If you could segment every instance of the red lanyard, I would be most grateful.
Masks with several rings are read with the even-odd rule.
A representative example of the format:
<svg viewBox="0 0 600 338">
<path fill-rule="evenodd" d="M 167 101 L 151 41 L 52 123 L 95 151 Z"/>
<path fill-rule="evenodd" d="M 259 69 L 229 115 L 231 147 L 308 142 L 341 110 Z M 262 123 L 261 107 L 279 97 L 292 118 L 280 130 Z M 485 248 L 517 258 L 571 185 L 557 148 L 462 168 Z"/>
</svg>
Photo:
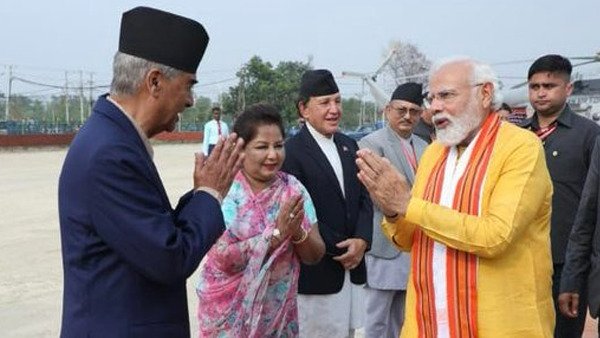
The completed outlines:
<svg viewBox="0 0 600 338">
<path fill-rule="evenodd" d="M 555 130 L 557 126 L 557 122 L 555 121 L 547 127 L 541 128 L 539 130 L 535 131 L 536 135 L 543 141 Z"/>
<path fill-rule="evenodd" d="M 417 165 L 416 156 L 413 145 L 412 146 L 412 141 L 410 141 L 410 151 L 408 148 L 407 144 L 405 144 L 409 142 L 401 142 L 402 148 L 402 150 L 406 158 L 410 164 L 412 169 L 413 169 L 413 174 L 415 173 L 417 169 Z"/>
</svg>

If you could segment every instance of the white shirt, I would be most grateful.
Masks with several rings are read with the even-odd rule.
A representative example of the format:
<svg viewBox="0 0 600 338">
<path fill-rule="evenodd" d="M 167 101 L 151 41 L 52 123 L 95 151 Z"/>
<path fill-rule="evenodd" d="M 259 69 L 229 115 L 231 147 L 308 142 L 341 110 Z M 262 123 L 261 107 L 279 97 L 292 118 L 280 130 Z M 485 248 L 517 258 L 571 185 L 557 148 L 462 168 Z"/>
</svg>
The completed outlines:
<svg viewBox="0 0 600 338">
<path fill-rule="evenodd" d="M 221 120 L 217 121 L 213 119 L 206 123 L 204 127 L 204 137 L 203 141 L 202 150 L 205 155 L 209 155 L 208 154 L 209 145 L 213 145 L 217 143 L 219 139 L 219 133 L 218 131 L 220 123 L 221 131 L 221 136 L 225 137 L 229 134 L 229 130 L 227 124 Z"/>
<path fill-rule="evenodd" d="M 344 183 L 343 170 L 339 154 L 336 146 L 333 140 L 333 136 L 329 138 L 320 133 L 315 129 L 308 122 L 306 123 L 308 130 L 315 140 L 327 158 L 329 162 L 332 167 L 337 178 L 342 192 L 345 197 Z"/>
</svg>

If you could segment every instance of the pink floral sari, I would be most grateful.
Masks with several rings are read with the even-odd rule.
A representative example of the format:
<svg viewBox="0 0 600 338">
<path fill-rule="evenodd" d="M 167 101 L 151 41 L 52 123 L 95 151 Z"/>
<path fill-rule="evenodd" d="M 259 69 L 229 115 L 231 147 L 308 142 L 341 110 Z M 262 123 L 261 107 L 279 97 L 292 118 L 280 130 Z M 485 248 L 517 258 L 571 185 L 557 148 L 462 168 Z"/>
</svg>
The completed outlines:
<svg viewBox="0 0 600 338">
<path fill-rule="evenodd" d="M 227 229 L 205 256 L 200 266 L 200 278 L 197 288 L 197 294 L 199 298 L 198 313 L 200 337 L 298 337 L 297 305 L 296 301 L 298 276 L 300 266 L 298 258 L 289 239 L 269 253 L 270 238 L 276 225 L 275 221 L 280 207 L 286 199 L 293 195 L 302 194 L 304 198 L 305 216 L 302 227 L 308 231 L 312 223 L 316 223 L 316 217 L 310 197 L 303 186 L 292 176 L 280 172 L 271 186 L 256 194 L 253 193 L 241 171 L 236 177 L 233 185 L 223 203 L 223 210 Z"/>
</svg>

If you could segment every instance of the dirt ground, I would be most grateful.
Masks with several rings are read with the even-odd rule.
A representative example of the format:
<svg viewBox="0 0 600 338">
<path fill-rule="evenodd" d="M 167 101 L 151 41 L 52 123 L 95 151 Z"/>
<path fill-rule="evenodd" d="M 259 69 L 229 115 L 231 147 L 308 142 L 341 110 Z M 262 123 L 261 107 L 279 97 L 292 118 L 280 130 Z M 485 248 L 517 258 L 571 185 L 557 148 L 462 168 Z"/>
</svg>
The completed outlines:
<svg viewBox="0 0 600 338">
<path fill-rule="evenodd" d="M 57 182 L 66 149 L 0 151 L 0 259 L 0 325 L 3 337 L 58 337 L 60 326 L 62 291 L 62 271 L 57 204 Z M 155 146 L 155 161 L 172 204 L 176 204 L 179 197 L 192 187 L 193 153 L 201 148 L 199 144 L 162 144 Z M 196 336 L 197 324 L 194 314 L 197 303 L 193 287 L 198 276 L 194 275 L 188 281 L 188 292 L 192 335 Z M 595 322 L 588 322 L 589 329 L 584 337 L 597 337 Z"/>
</svg>

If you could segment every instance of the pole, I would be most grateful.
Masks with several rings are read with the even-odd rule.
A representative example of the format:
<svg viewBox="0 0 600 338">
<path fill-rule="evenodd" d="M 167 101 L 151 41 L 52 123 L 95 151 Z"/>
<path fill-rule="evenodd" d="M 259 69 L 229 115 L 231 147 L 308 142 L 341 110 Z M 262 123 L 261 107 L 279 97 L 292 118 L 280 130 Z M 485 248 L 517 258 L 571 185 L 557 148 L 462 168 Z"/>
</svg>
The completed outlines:
<svg viewBox="0 0 600 338">
<path fill-rule="evenodd" d="M 365 116 L 366 105 L 365 102 L 365 82 L 363 79 L 361 87 L 361 96 L 360 109 L 359 126 L 361 126 L 364 124 Z"/>
<path fill-rule="evenodd" d="M 66 126 L 68 126 L 70 121 L 69 113 L 69 109 L 68 90 L 68 71 L 65 71 L 65 101 L 64 99 L 65 107 L 65 112 Z"/>
<path fill-rule="evenodd" d="M 90 72 L 89 75 L 90 75 L 89 86 L 89 104 L 88 117 L 91 116 L 92 109 L 93 105 L 93 72 Z"/>
<path fill-rule="evenodd" d="M 6 98 L 5 113 L 5 120 L 8 121 L 10 116 L 10 108 L 9 110 L 10 105 L 10 101 L 12 86 L 12 66 L 8 66 L 8 89 Z"/>
<path fill-rule="evenodd" d="M 80 100 L 80 124 L 83 124 L 84 118 L 84 104 L 83 99 L 84 101 L 83 86 L 83 73 L 80 69 L 79 73 L 80 87 L 80 96 L 79 94 Z"/>
</svg>

